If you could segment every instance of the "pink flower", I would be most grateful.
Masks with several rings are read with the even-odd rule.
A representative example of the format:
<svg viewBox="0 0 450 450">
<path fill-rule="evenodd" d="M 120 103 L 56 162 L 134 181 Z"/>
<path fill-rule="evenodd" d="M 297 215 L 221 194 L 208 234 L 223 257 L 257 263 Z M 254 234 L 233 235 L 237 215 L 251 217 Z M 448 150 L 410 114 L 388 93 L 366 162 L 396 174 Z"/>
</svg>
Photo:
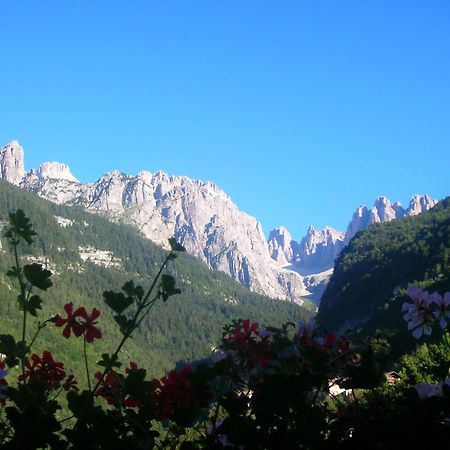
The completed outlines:
<svg viewBox="0 0 450 450">
<path fill-rule="evenodd" d="M 315 327 L 315 322 L 316 321 L 312 320 L 307 323 L 305 322 L 298 322 L 297 325 L 297 331 L 294 338 L 298 339 L 307 338 L 311 338 Z"/>
<path fill-rule="evenodd" d="M 5 397 L 4 393 L 7 389 L 8 382 L 4 379 L 8 373 L 8 371 L 4 370 L 5 368 L 5 363 L 2 361 L 0 361 L 0 403 L 2 403 L 5 401 Z"/>
<path fill-rule="evenodd" d="M 412 334 L 415 338 L 419 338 L 423 335 L 430 335 L 432 330 L 431 327 L 435 322 L 435 318 L 430 308 L 432 301 L 428 292 L 416 286 L 412 287 L 408 288 L 407 292 L 413 301 L 413 304 L 405 303 L 402 305 L 402 309 L 405 313 L 404 318 L 408 323 L 408 330 L 413 330 Z"/>
<path fill-rule="evenodd" d="M 450 303 L 450 292 L 447 292 L 442 296 L 435 291 L 430 297 L 431 301 L 437 305 L 439 309 L 433 313 L 435 317 L 439 322 L 442 329 L 446 328 L 448 320 L 450 319 L 450 313 L 447 309 Z"/>
<path fill-rule="evenodd" d="M 440 382 L 436 384 L 423 383 L 419 383 L 414 386 L 420 399 L 424 399 L 436 396 L 439 396 L 443 395 L 443 389 L 444 385 L 450 386 L 450 378 L 447 378 Z"/>
</svg>

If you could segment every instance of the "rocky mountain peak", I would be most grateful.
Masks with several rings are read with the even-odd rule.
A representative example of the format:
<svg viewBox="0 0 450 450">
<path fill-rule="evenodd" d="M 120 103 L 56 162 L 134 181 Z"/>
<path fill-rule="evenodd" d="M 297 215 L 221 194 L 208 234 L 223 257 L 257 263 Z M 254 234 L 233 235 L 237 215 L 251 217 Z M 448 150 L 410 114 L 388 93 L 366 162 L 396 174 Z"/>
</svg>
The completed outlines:
<svg viewBox="0 0 450 450">
<path fill-rule="evenodd" d="M 25 174 L 24 165 L 24 151 L 17 140 L 13 140 L 0 149 L 0 170 L 1 178 L 13 184 L 18 185 L 21 181 Z"/>
<path fill-rule="evenodd" d="M 272 259 L 282 266 L 288 265 L 292 262 L 294 254 L 296 250 L 296 244 L 288 230 L 285 227 L 281 226 L 275 229 L 270 232 L 268 241 L 268 245 L 269 253 Z"/>
<path fill-rule="evenodd" d="M 40 180 L 47 178 L 57 179 L 61 180 L 61 179 L 70 181 L 79 182 L 79 181 L 71 172 L 69 166 L 63 163 L 55 162 L 46 162 L 39 165 L 36 171 L 36 174 Z"/>
<path fill-rule="evenodd" d="M 426 194 L 424 195 L 414 195 L 410 202 L 409 206 L 406 210 L 401 206 L 400 202 L 393 203 L 387 198 L 383 196 L 376 199 L 372 208 L 368 209 L 364 206 L 360 206 L 355 212 L 345 234 L 345 244 L 347 244 L 356 233 L 366 228 L 370 225 L 376 223 L 388 222 L 392 220 L 399 219 L 405 216 L 416 215 L 432 208 L 438 202 Z"/>
<path fill-rule="evenodd" d="M 438 202 L 426 194 L 422 195 L 415 194 L 412 198 L 406 211 L 406 215 L 416 215 L 428 210 L 435 206 Z"/>
<path fill-rule="evenodd" d="M 333 267 L 334 261 L 337 256 L 343 248 L 343 244 L 344 234 L 328 226 L 325 227 L 321 230 L 317 230 L 312 226 L 310 226 L 305 236 L 301 241 L 299 245 L 298 251 L 295 257 L 297 268 L 301 274 L 306 275 L 322 272 L 328 270 Z"/>
</svg>

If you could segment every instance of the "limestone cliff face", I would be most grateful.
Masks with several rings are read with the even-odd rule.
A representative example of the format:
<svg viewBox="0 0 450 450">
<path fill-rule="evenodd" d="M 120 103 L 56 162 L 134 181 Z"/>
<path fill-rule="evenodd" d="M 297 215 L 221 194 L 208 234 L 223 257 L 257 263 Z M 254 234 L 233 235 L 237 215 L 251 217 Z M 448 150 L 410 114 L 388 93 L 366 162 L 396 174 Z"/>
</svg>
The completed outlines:
<svg viewBox="0 0 450 450">
<path fill-rule="evenodd" d="M 302 275 L 304 284 L 310 295 L 311 300 L 318 302 L 333 271 L 334 262 L 342 250 L 356 233 L 367 228 L 372 224 L 386 222 L 407 216 L 419 214 L 432 208 L 438 202 L 427 195 L 414 195 L 408 206 L 405 210 L 399 202 L 393 203 L 385 197 L 378 197 L 371 208 L 364 206 L 358 207 L 352 217 L 345 234 L 330 227 L 326 227 L 318 232 L 311 225 L 304 238 L 297 242 L 292 238 L 288 230 L 283 227 L 272 230 L 269 236 L 268 246 L 271 257 L 281 266 L 297 272 Z"/>
<path fill-rule="evenodd" d="M 253 217 L 239 210 L 226 193 L 210 182 L 204 182 L 181 176 L 170 176 L 163 172 L 152 173 L 144 171 L 134 176 L 115 171 L 106 174 L 93 183 L 80 183 L 73 175 L 66 164 L 54 162 L 41 164 L 37 169 L 26 173 L 24 167 L 24 152 L 16 140 L 0 149 L 1 178 L 26 189 L 57 204 L 79 205 L 91 211 L 104 213 L 112 220 L 124 222 L 135 226 L 148 238 L 166 247 L 168 238 L 174 236 L 193 255 L 206 262 L 211 269 L 223 271 L 253 291 L 272 297 L 300 302 L 307 296 L 317 302 L 332 272 L 335 260 L 343 248 L 356 233 L 372 224 L 397 219 L 406 215 L 415 215 L 429 209 L 437 203 L 428 196 L 415 195 L 406 209 L 382 196 L 377 198 L 373 207 L 360 206 L 354 214 L 345 234 L 328 227 L 318 231 L 311 226 L 304 237 L 298 242 L 294 240 L 287 229 L 283 227 L 272 230 L 267 243 L 260 223 Z"/>
<path fill-rule="evenodd" d="M 437 201 L 432 199 L 426 195 L 415 195 L 411 200 L 407 209 L 404 209 L 399 202 L 393 203 L 385 197 L 378 197 L 373 206 L 369 209 L 365 206 L 360 206 L 354 213 L 351 221 L 348 226 L 344 241 L 346 245 L 357 232 L 363 230 L 372 224 L 377 223 L 387 222 L 407 216 L 417 215 L 430 209 L 437 204 Z"/>
<path fill-rule="evenodd" d="M 1 178 L 13 184 L 18 185 L 24 176 L 25 175 L 24 164 L 24 153 L 23 148 L 19 145 L 18 141 L 13 141 L 0 149 L 0 168 Z"/>
<path fill-rule="evenodd" d="M 279 266 L 270 256 L 261 224 L 254 218 L 238 209 L 227 194 L 212 183 L 194 180 L 181 176 L 170 176 L 163 172 L 152 173 L 144 171 L 134 176 L 115 171 L 106 174 L 94 183 L 83 184 L 76 179 L 65 164 L 53 162 L 41 164 L 36 171 L 23 172 L 23 151 L 16 144 L 13 159 L 21 169 L 12 175 L 10 170 L 5 178 L 42 197 L 59 204 L 79 205 L 91 211 L 101 212 L 116 220 L 136 226 L 146 237 L 166 247 L 168 238 L 174 236 L 193 255 L 206 262 L 211 269 L 223 271 L 253 291 L 276 298 L 302 302 L 302 297 L 309 294 L 303 283 L 303 278 L 296 272 Z M 9 152 L 4 162 L 10 164 L 11 157 Z"/>
<path fill-rule="evenodd" d="M 56 162 L 45 162 L 47 163 L 40 164 L 37 169 L 36 173 L 39 179 L 44 179 L 49 178 L 56 179 L 73 181 L 78 182 L 78 181 L 72 174 L 69 167 L 65 164 Z"/>
</svg>

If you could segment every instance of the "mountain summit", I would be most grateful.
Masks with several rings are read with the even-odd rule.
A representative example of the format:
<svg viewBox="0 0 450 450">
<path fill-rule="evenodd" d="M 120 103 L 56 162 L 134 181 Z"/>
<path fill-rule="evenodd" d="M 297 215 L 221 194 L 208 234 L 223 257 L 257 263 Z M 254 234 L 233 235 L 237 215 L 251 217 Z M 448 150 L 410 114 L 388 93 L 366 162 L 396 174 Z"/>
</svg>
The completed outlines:
<svg viewBox="0 0 450 450">
<path fill-rule="evenodd" d="M 222 271 L 251 290 L 271 297 L 302 303 L 304 297 L 308 297 L 317 302 L 331 274 L 335 260 L 343 248 L 356 233 L 374 223 L 383 222 L 426 211 L 437 203 L 428 196 L 414 196 L 406 210 L 398 203 L 392 204 L 386 197 L 379 197 L 371 209 L 361 206 L 355 213 L 345 234 L 328 227 L 318 231 L 311 226 L 305 237 L 298 242 L 294 240 L 288 230 L 282 227 L 271 231 L 267 243 L 260 223 L 253 217 L 239 210 L 226 193 L 212 183 L 195 180 L 182 176 L 171 176 L 161 171 L 154 173 L 143 171 L 134 176 L 125 174 L 117 170 L 107 173 L 93 183 L 81 183 L 72 174 L 68 166 L 57 162 L 43 163 L 35 170 L 24 172 L 24 151 L 17 141 L 12 141 L 0 150 L 1 178 L 55 203 L 81 206 L 90 211 L 102 213 L 112 220 L 126 223 L 135 226 L 148 238 L 160 245 L 166 245 L 168 238 L 173 236 L 193 255 L 205 262 L 211 269 Z"/>
</svg>

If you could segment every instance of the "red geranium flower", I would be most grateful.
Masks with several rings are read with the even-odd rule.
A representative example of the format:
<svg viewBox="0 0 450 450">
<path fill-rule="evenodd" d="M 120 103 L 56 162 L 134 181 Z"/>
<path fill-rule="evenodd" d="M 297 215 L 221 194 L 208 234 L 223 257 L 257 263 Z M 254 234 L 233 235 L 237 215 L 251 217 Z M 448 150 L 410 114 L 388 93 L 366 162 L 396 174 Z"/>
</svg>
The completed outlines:
<svg viewBox="0 0 450 450">
<path fill-rule="evenodd" d="M 99 387 L 96 391 L 94 395 L 103 397 L 111 405 L 128 407 L 130 408 L 143 406 L 140 401 L 129 395 L 127 395 L 124 389 L 124 379 L 123 375 L 119 374 L 114 370 L 110 370 L 105 376 L 101 382 Z M 131 369 L 126 369 L 127 373 L 134 370 L 137 370 L 137 366 L 135 363 L 131 363 Z M 94 376 L 99 380 L 100 380 L 102 376 L 101 372 L 97 371 Z"/>
<path fill-rule="evenodd" d="M 60 326 L 66 325 L 64 329 L 62 334 L 65 338 L 69 338 L 72 331 L 77 338 L 82 335 L 84 330 L 82 325 L 77 319 L 84 308 L 79 308 L 73 311 L 73 303 L 71 302 L 64 305 L 64 309 L 66 312 L 68 318 L 64 319 L 59 315 L 54 317 L 54 322 L 57 327 L 62 327 Z"/>
<path fill-rule="evenodd" d="M 28 383 L 31 384 L 38 382 L 44 384 L 50 389 L 57 387 L 66 375 L 63 363 L 54 360 L 52 354 L 48 351 L 44 351 L 42 358 L 36 354 L 31 355 L 31 362 L 27 359 L 25 363 L 26 370 L 24 374 L 19 376 L 19 381 L 24 381 L 28 379 Z"/>
<path fill-rule="evenodd" d="M 101 330 L 94 326 L 98 323 L 95 320 L 100 316 L 100 311 L 94 308 L 89 316 L 84 308 L 80 308 L 79 316 L 85 321 L 82 324 L 82 325 L 85 338 L 88 343 L 92 343 L 96 339 L 101 339 L 102 335 Z"/>
<path fill-rule="evenodd" d="M 152 381 L 155 389 L 150 394 L 154 402 L 156 410 L 155 419 L 159 421 L 163 421 L 169 419 L 176 412 L 178 408 L 201 407 L 206 407 L 209 401 L 212 397 L 212 393 L 207 385 L 201 385 L 192 381 L 192 365 L 190 364 L 178 371 L 172 370 L 159 380 L 155 379 Z"/>
</svg>

